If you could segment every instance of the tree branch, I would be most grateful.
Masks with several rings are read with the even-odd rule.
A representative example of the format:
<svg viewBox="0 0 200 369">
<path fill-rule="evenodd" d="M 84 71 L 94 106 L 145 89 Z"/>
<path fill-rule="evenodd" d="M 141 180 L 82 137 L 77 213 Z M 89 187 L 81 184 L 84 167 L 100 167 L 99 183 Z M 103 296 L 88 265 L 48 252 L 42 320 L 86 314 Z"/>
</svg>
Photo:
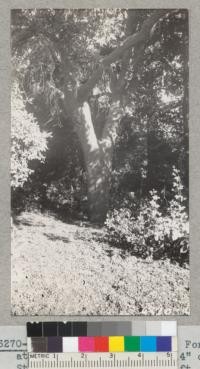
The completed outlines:
<svg viewBox="0 0 200 369">
<path fill-rule="evenodd" d="M 134 47 L 141 43 L 146 42 L 150 36 L 150 32 L 155 23 L 162 17 L 170 11 L 161 9 L 155 12 L 145 20 L 141 29 L 140 32 L 134 34 L 128 37 L 123 44 L 123 45 L 117 48 L 111 53 L 102 60 L 101 64 L 98 69 L 94 71 L 90 79 L 84 85 L 79 88 L 78 93 L 78 99 L 80 103 L 87 100 L 92 88 L 95 86 L 102 74 L 103 70 L 107 67 L 112 63 L 122 58 L 125 52 L 132 47 Z"/>
<path fill-rule="evenodd" d="M 118 89 L 120 90 L 124 88 L 126 81 L 125 83 L 125 78 L 128 67 L 130 62 L 130 58 L 132 53 L 132 48 L 128 48 L 122 57 L 121 64 L 121 71 L 118 82 Z M 128 37 L 135 33 L 137 29 L 139 14 L 140 13 L 136 10 L 130 9 L 132 10 L 128 10 L 128 16 L 126 26 L 126 33 L 127 37 Z"/>
<path fill-rule="evenodd" d="M 123 109 L 121 106 L 121 102 L 118 100 L 112 102 L 108 116 L 102 133 L 102 137 L 100 141 L 99 139 L 99 144 L 103 154 L 104 161 L 106 166 L 109 171 L 111 171 L 112 167 L 112 161 L 111 161 L 114 145 L 116 141 L 116 139 L 118 135 L 119 124 L 123 115 Z"/>
</svg>

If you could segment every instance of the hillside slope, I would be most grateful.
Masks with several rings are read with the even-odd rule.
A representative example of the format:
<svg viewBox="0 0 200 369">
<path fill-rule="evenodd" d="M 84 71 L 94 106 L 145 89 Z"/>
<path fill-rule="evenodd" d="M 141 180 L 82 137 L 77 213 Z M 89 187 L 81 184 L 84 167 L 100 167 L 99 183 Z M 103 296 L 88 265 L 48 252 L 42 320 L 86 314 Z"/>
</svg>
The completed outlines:
<svg viewBox="0 0 200 369">
<path fill-rule="evenodd" d="M 103 230 L 94 228 L 81 224 L 68 224 L 58 220 L 53 216 L 36 213 L 24 213 L 16 219 L 18 220 L 13 232 L 12 249 L 12 314 L 17 315 L 88 315 L 168 315 L 189 314 L 189 270 L 173 265 L 168 261 L 148 261 L 142 260 L 109 245 L 104 241 L 99 241 L 102 237 Z"/>
</svg>

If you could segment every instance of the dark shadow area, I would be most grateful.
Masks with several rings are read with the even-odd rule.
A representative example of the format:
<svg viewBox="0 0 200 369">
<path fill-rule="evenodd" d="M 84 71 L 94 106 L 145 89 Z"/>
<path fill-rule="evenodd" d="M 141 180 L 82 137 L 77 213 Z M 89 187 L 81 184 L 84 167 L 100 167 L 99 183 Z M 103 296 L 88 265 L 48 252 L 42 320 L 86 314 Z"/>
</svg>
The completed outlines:
<svg viewBox="0 0 200 369">
<path fill-rule="evenodd" d="M 56 235 L 52 234 L 49 234 L 44 232 L 43 235 L 45 235 L 49 240 L 54 241 L 61 241 L 65 243 L 69 243 L 70 242 L 69 238 Z"/>
<path fill-rule="evenodd" d="M 129 255 L 134 256 L 139 259 L 160 260 L 165 260 L 169 259 L 172 264 L 177 264 L 180 266 L 189 269 L 189 249 L 188 240 L 183 238 L 175 241 L 173 245 L 166 244 L 161 247 L 158 247 L 153 250 L 148 247 L 148 245 L 139 246 L 137 245 L 134 246 L 126 243 L 116 243 L 109 240 L 109 236 L 108 235 L 104 237 L 104 242 L 107 242 L 111 247 L 111 249 L 104 250 L 109 257 L 112 257 L 114 253 L 113 254 L 113 249 L 116 248 L 120 250 L 120 256 L 124 259 Z"/>
<path fill-rule="evenodd" d="M 16 217 L 13 218 L 13 223 L 16 225 L 23 225 L 31 227 L 46 227 L 46 225 L 41 223 L 36 223 L 32 220 L 27 219 L 23 218 L 19 218 L 19 219 Z"/>
</svg>

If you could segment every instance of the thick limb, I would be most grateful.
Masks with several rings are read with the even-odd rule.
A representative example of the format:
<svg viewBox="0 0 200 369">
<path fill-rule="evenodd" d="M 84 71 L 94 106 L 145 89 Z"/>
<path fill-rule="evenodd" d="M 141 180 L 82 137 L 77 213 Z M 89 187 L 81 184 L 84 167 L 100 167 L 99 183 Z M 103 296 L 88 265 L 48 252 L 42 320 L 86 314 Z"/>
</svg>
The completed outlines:
<svg viewBox="0 0 200 369">
<path fill-rule="evenodd" d="M 128 37 L 127 38 L 124 43 L 103 59 L 98 69 L 94 72 L 90 78 L 84 85 L 79 88 L 78 93 L 78 102 L 86 101 L 92 89 L 95 86 L 102 74 L 103 70 L 111 64 L 121 59 L 126 51 L 131 48 L 136 46 L 141 43 L 145 43 L 149 39 L 151 30 L 155 23 L 162 17 L 170 11 L 161 9 L 156 11 L 144 21 L 143 25 L 140 31 Z"/>
</svg>

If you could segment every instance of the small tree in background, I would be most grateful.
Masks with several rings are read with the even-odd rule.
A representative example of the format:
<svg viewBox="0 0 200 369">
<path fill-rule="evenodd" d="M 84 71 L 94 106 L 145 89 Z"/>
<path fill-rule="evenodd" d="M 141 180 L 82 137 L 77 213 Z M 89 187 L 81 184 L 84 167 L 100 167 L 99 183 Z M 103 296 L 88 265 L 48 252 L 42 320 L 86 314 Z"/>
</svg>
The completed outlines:
<svg viewBox="0 0 200 369">
<path fill-rule="evenodd" d="M 14 189 L 21 187 L 23 187 L 24 183 L 28 180 L 28 178 L 33 171 L 30 166 L 30 163 L 34 160 L 38 160 L 41 162 L 43 162 L 45 158 L 44 154 L 47 149 L 47 139 L 52 135 L 41 131 L 36 120 L 32 114 L 27 112 L 24 99 L 22 94 L 17 83 L 14 83 L 12 88 L 11 101 L 12 108 L 11 119 L 11 187 Z"/>
</svg>

